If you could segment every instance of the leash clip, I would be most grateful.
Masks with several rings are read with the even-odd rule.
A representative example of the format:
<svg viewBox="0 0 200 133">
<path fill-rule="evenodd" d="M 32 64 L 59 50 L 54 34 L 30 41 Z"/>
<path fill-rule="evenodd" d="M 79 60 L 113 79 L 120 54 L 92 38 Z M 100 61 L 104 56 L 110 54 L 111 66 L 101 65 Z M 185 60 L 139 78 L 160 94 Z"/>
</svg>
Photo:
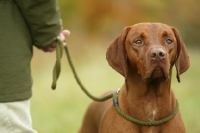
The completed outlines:
<svg viewBox="0 0 200 133">
<path fill-rule="evenodd" d="M 116 92 L 116 93 L 113 94 L 113 105 L 116 106 L 114 107 L 119 106 L 118 99 L 118 94 L 120 90 L 119 88 Z"/>
<path fill-rule="evenodd" d="M 116 91 L 117 95 L 120 91 L 120 88 L 117 88 L 119 89 Z"/>
</svg>

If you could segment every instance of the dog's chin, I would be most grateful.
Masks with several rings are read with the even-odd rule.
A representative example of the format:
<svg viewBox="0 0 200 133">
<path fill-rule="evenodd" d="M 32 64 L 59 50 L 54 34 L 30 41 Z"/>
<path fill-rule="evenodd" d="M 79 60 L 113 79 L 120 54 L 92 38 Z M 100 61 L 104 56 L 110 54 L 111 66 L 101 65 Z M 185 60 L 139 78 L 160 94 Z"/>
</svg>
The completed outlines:
<svg viewBox="0 0 200 133">
<path fill-rule="evenodd" d="M 167 73 L 160 67 L 156 67 L 147 75 L 148 76 L 143 79 L 148 82 L 154 81 L 158 81 L 162 82 L 166 81 L 169 77 Z"/>
</svg>

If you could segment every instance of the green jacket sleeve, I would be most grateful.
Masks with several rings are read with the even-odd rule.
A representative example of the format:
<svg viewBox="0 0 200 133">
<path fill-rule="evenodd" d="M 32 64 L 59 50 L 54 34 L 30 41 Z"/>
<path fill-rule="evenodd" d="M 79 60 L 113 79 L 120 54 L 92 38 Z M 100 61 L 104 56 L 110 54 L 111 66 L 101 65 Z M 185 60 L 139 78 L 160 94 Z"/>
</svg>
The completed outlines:
<svg viewBox="0 0 200 133">
<path fill-rule="evenodd" d="M 27 24 L 30 31 L 32 37 L 33 45 L 34 45 L 39 48 L 44 48 L 49 46 L 54 42 L 56 37 L 57 37 L 61 30 L 62 24 L 61 25 L 60 13 L 57 0 L 15 0 L 17 4 L 20 9 L 23 16 Z"/>
</svg>

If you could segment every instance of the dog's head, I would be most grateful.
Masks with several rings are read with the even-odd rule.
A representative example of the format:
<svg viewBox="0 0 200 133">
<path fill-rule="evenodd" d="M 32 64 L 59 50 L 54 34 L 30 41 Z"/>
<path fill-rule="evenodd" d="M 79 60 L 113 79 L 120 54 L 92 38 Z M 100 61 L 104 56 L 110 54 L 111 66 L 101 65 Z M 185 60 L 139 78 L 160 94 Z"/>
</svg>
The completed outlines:
<svg viewBox="0 0 200 133">
<path fill-rule="evenodd" d="M 149 81 L 157 79 L 164 81 L 170 78 L 171 68 L 175 64 L 177 72 L 177 78 L 180 83 L 179 75 L 186 71 L 190 65 L 189 61 L 189 57 L 187 53 L 185 45 L 181 39 L 178 31 L 174 28 L 164 24 L 158 23 L 140 23 L 135 25 L 124 28 L 121 34 L 109 45 L 106 56 L 109 63 L 111 67 L 121 74 L 126 78 L 127 78 L 128 71 L 135 72 L 139 73 L 144 80 Z"/>
</svg>

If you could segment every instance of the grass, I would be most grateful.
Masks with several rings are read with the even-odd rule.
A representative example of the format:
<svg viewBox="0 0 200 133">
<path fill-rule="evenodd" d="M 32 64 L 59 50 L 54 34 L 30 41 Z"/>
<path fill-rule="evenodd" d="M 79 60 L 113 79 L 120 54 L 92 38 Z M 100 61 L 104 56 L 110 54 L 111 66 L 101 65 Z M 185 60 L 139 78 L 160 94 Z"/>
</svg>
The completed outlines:
<svg viewBox="0 0 200 133">
<path fill-rule="evenodd" d="M 35 54 L 32 63 L 32 73 L 34 82 L 33 89 L 32 106 L 31 110 L 33 121 L 33 126 L 38 132 L 45 133 L 77 133 L 80 127 L 83 117 L 88 105 L 91 101 L 80 89 L 76 83 L 65 57 L 63 57 L 62 62 L 62 70 L 61 75 L 57 84 L 57 89 L 54 91 L 50 89 L 51 84 L 52 80 L 52 69 L 54 64 L 55 58 L 55 54 L 45 54 L 41 51 L 35 50 Z M 76 46 L 69 48 L 75 65 L 81 80 L 85 86 L 90 92 L 96 96 L 100 95 L 106 91 L 111 89 L 115 89 L 119 88 L 123 84 L 123 80 L 122 76 L 113 70 L 108 64 L 105 58 L 106 46 L 99 46 L 90 46 L 89 50 L 85 45 L 81 49 Z M 197 50 L 191 49 L 189 52 L 191 63 L 189 70 L 181 76 L 181 83 L 179 84 L 176 80 L 174 71 L 173 76 L 172 88 L 175 91 L 176 97 L 179 101 L 181 113 L 188 133 L 200 133 L 199 119 L 200 105 L 199 107 L 200 95 L 200 84 L 199 80 L 200 70 L 200 62 L 198 62 L 200 55 Z"/>
</svg>

